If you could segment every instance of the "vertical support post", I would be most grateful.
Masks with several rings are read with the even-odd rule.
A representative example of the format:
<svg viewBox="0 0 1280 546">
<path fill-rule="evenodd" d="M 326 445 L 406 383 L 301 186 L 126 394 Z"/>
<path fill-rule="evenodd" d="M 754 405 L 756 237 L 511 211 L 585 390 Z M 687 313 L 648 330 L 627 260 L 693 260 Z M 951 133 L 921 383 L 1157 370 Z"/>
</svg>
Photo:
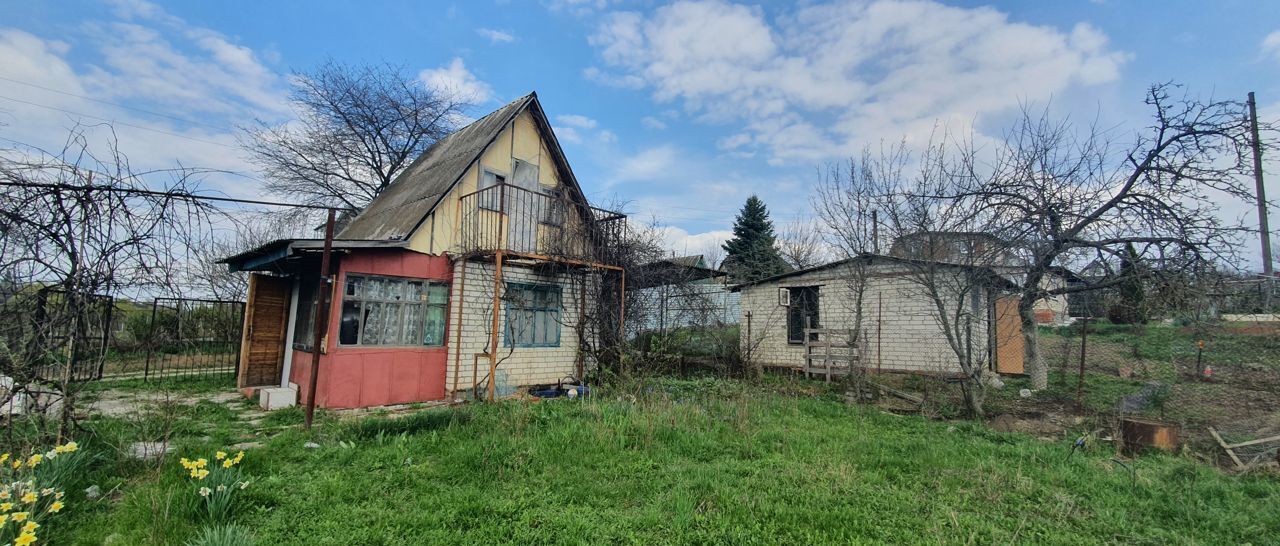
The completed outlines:
<svg viewBox="0 0 1280 546">
<path fill-rule="evenodd" d="M 746 346 L 743 348 L 748 366 L 753 366 L 752 357 L 752 313 L 749 309 L 745 315 L 746 321 Z"/>
<path fill-rule="evenodd" d="M 1261 149 L 1256 108 L 1256 101 L 1254 92 L 1248 92 L 1248 102 L 1252 139 L 1253 159 L 1257 206 L 1259 218 L 1259 227 L 1261 238 L 1263 269 L 1264 274 L 1268 277 L 1274 276 L 1274 269 L 1271 251 L 1269 223 L 1263 175 Z"/>
<path fill-rule="evenodd" d="M 619 297 L 619 343 L 625 343 L 626 337 L 625 329 L 626 309 L 625 297 L 626 293 L 626 271 L 625 268 L 621 270 Z"/>
<path fill-rule="evenodd" d="M 1083 407 L 1083 395 L 1085 376 L 1087 347 L 1088 325 L 1089 318 L 1087 314 L 1082 320 L 1081 352 L 1080 354 L 1076 398 L 1077 404 Z"/>
<path fill-rule="evenodd" d="M 880 251 L 879 249 L 878 226 L 878 210 L 874 209 L 871 211 L 872 217 L 872 245 L 873 253 L 878 255 Z"/>
<path fill-rule="evenodd" d="M 155 341 L 155 332 L 156 318 L 158 302 L 158 298 L 154 298 L 153 303 L 150 320 L 148 327 L 147 352 L 144 367 L 144 382 L 149 381 L 149 371 L 153 353 L 153 349 Z"/>
<path fill-rule="evenodd" d="M 316 310 L 314 320 L 314 334 L 312 348 L 311 374 L 309 380 L 307 405 L 305 415 L 305 429 L 310 430 L 313 424 L 320 359 L 328 323 L 328 316 L 331 311 L 327 296 L 331 293 L 330 282 L 330 265 L 334 232 L 335 214 L 335 209 L 329 208 L 327 217 L 323 250 L 315 300 Z"/>
<path fill-rule="evenodd" d="M 458 319 L 457 324 L 453 326 L 454 330 L 455 340 L 454 349 L 455 353 L 454 364 L 453 384 L 450 393 L 450 401 L 455 400 L 458 387 L 459 377 L 460 371 L 462 320 L 464 310 L 463 303 L 465 300 L 465 275 L 468 262 L 465 259 L 460 261 L 461 267 L 459 274 L 459 281 L 458 294 L 456 298 L 450 298 L 450 307 L 456 307 Z M 454 309 L 449 309 L 449 315 L 452 316 Z"/>
<path fill-rule="evenodd" d="M 495 262 L 496 266 L 495 273 L 493 301 L 492 306 L 491 329 L 489 348 L 489 354 L 490 366 L 487 393 L 487 398 L 491 403 L 495 398 L 495 389 L 497 365 L 499 314 L 499 307 L 501 296 L 503 264 L 504 253 L 498 250 L 495 254 Z"/>
</svg>

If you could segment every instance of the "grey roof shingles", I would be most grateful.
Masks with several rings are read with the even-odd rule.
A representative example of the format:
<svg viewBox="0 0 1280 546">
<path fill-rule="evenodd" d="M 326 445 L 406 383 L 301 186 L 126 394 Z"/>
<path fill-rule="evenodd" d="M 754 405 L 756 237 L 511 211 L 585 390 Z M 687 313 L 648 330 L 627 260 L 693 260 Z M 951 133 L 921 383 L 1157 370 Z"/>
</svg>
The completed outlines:
<svg viewBox="0 0 1280 546">
<path fill-rule="evenodd" d="M 428 214 L 510 122 L 536 99 L 536 95 L 531 93 L 512 102 L 447 136 L 433 145 L 408 167 L 379 195 L 337 235 L 337 239 L 356 240 L 406 240 Z"/>
</svg>

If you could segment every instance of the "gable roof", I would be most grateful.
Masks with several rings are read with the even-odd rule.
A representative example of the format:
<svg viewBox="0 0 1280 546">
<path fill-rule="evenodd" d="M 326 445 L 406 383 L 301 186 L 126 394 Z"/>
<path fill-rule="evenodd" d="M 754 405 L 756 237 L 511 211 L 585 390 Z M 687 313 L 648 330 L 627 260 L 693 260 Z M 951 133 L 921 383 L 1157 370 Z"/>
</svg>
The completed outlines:
<svg viewBox="0 0 1280 546">
<path fill-rule="evenodd" d="M 946 262 L 933 260 L 925 260 L 870 253 L 863 253 L 856 256 L 839 260 L 816 266 L 780 274 L 765 278 L 738 284 L 730 287 L 730 292 L 737 292 L 752 286 L 770 283 L 793 277 L 824 270 L 836 268 L 852 263 L 856 260 L 864 261 L 870 264 L 880 261 L 914 264 L 933 264 L 939 267 L 952 268 L 971 271 L 996 284 L 1006 287 L 1013 287 L 1012 283 L 1000 275 L 991 267 Z"/>
<path fill-rule="evenodd" d="M 527 109 L 535 113 L 535 123 L 564 176 L 566 184 L 581 194 L 563 155 L 537 100 L 536 93 L 530 93 L 498 109 L 436 142 L 402 172 L 335 237 L 340 239 L 355 240 L 406 240 L 458 182 L 470 167 L 510 124 L 515 118 Z"/>
</svg>

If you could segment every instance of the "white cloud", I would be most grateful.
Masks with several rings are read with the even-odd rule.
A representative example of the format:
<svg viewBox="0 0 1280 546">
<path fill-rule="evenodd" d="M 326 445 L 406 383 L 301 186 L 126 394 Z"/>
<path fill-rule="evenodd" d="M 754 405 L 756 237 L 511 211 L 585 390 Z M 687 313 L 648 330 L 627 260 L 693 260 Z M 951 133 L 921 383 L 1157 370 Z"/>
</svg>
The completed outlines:
<svg viewBox="0 0 1280 546">
<path fill-rule="evenodd" d="M 562 125 L 585 129 L 592 129 L 596 128 L 598 124 L 596 120 L 585 116 L 573 114 L 558 115 L 554 118 Z"/>
<path fill-rule="evenodd" d="M 493 89 L 486 83 L 480 80 L 466 68 L 464 61 L 456 56 L 448 65 L 434 69 L 427 69 L 420 72 L 419 78 L 430 87 L 452 93 L 461 98 L 477 103 L 486 103 L 493 97 Z"/>
<path fill-rule="evenodd" d="M 685 230 L 674 226 L 662 226 L 658 228 L 663 247 L 676 255 L 691 255 L 700 254 L 712 259 L 724 255 L 722 245 L 734 235 L 731 230 L 716 230 L 700 233 L 692 234 Z"/>
<path fill-rule="evenodd" d="M 478 28 L 475 33 L 488 40 L 493 44 L 508 43 L 515 41 L 515 36 L 507 32 L 486 28 Z"/>
<path fill-rule="evenodd" d="M 1269 33 L 1261 42 L 1260 47 L 1262 55 L 1280 62 L 1280 30 Z"/>
<path fill-rule="evenodd" d="M 70 128 L 78 125 L 97 154 L 113 133 L 121 150 L 136 170 L 172 168 L 176 165 L 249 174 L 253 172 L 237 142 L 234 127 L 257 119 L 282 120 L 289 116 L 285 80 L 263 64 L 256 52 L 210 29 L 191 25 L 146 1 L 117 2 L 112 14 L 124 20 L 94 21 L 70 27 L 53 40 L 20 30 L 0 28 L 0 71 L 8 80 L 0 81 L 0 95 L 18 100 L 0 100 L 0 137 L 52 151 L 62 148 Z M 206 177 L 205 187 L 238 196 L 255 197 L 261 194 L 260 184 L 242 176 L 213 173 Z M 73 65 L 68 59 L 74 54 L 81 64 Z"/>
<path fill-rule="evenodd" d="M 609 144 L 617 142 L 617 135 L 613 132 L 609 130 L 601 130 L 598 134 L 598 139 L 603 143 Z"/>
<path fill-rule="evenodd" d="M 768 20 L 763 10 L 718 0 L 685 0 L 645 14 L 630 12 L 611 13 L 590 38 L 605 66 L 583 72 L 589 79 L 606 84 L 649 88 L 658 102 L 679 102 L 700 120 L 741 124 L 743 135 L 729 138 L 723 145 L 766 150 L 774 162 L 805 162 L 848 155 L 866 143 L 904 135 L 928 135 L 937 120 L 967 129 L 974 120 L 1016 109 L 1021 101 L 1042 100 L 1076 86 L 1093 86 L 1116 80 L 1129 55 L 1109 49 L 1106 36 L 1088 24 L 1078 24 L 1069 31 L 1015 22 L 994 8 L 954 8 L 933 2 L 885 0 L 808 4 Z"/>
<path fill-rule="evenodd" d="M 676 149 L 668 144 L 647 149 L 620 161 L 614 175 L 615 182 L 622 182 L 653 179 L 671 171 L 676 159 Z"/>
<path fill-rule="evenodd" d="M 577 144 L 582 142 L 582 138 L 576 128 L 567 126 L 554 126 L 553 130 L 558 140 Z"/>
<path fill-rule="evenodd" d="M 654 116 L 646 116 L 641 119 L 641 124 L 645 127 L 651 129 L 658 130 L 667 129 L 667 124 Z"/>
</svg>

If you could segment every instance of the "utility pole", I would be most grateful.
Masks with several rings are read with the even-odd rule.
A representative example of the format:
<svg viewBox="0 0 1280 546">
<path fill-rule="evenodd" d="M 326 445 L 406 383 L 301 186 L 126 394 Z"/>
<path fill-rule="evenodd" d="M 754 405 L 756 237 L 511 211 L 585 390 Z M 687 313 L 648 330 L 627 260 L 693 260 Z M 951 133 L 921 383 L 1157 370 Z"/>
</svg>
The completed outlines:
<svg viewBox="0 0 1280 546">
<path fill-rule="evenodd" d="M 1256 107 L 1256 101 L 1254 92 L 1248 92 L 1248 103 L 1251 125 L 1255 183 L 1262 251 L 1263 271 L 1265 276 L 1270 277 L 1274 275 L 1274 271 L 1271 252 L 1271 246 L 1269 225 L 1262 166 L 1261 148 Z"/>
<path fill-rule="evenodd" d="M 331 292 L 330 266 L 335 224 L 336 209 L 329 208 L 327 215 L 323 250 L 315 298 L 314 334 L 312 348 L 312 360 L 304 422 L 305 428 L 309 431 L 312 427 L 316 402 L 318 379 L 320 368 L 320 357 L 327 339 L 328 317 L 331 311 L 328 296 Z"/>
</svg>

